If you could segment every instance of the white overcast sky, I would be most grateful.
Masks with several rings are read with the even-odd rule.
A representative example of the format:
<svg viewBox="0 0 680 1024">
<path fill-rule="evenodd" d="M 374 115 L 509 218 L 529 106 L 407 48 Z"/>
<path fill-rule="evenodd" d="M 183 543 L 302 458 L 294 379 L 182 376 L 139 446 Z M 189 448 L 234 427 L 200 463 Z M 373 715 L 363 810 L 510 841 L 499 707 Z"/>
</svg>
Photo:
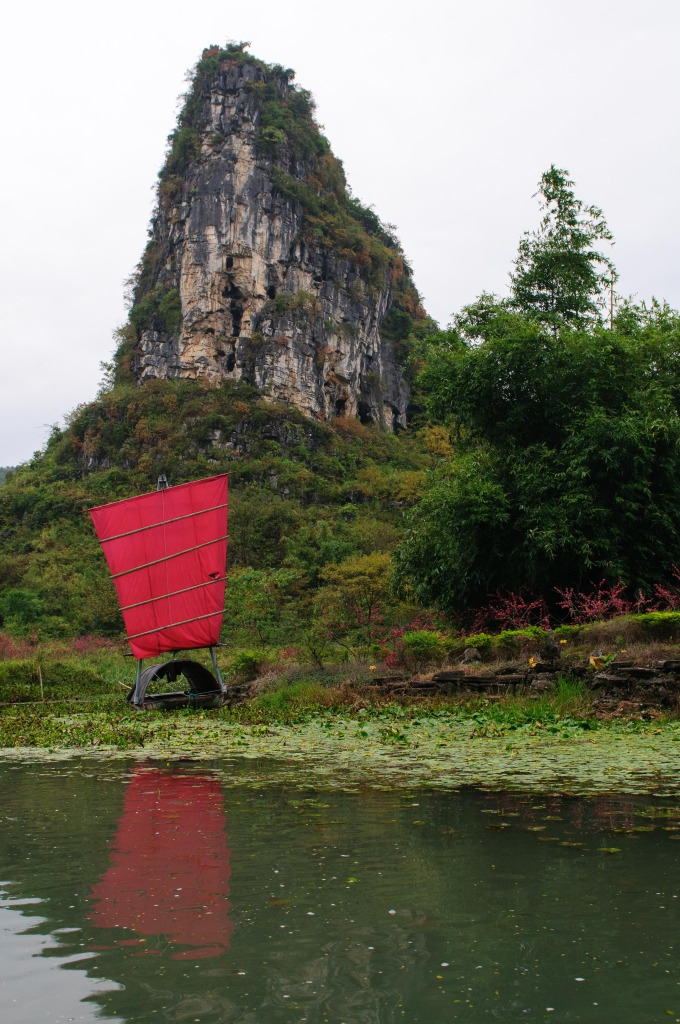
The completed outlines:
<svg viewBox="0 0 680 1024">
<path fill-rule="evenodd" d="M 4 16 L 0 52 L 3 144 L 0 159 L 0 194 L 3 198 L 0 294 L 0 466 L 22 462 L 43 445 L 50 425 L 96 394 L 101 361 L 111 357 L 113 331 L 124 319 L 123 284 L 141 255 L 153 204 L 153 188 L 186 74 L 206 45 L 249 39 L 253 55 L 296 69 L 298 83 L 313 91 L 320 121 L 356 195 L 396 227 L 428 310 L 441 324 L 485 289 L 503 293 L 521 233 L 537 225 L 536 182 L 551 162 L 570 170 L 579 197 L 602 207 L 617 241 L 612 254 L 620 273 L 619 291 L 645 298 L 657 295 L 680 307 L 678 260 L 680 161 L 678 105 L 680 94 L 680 0 L 339 0 L 333 4 L 317 0 L 194 0 L 38 0 L 12 4 Z"/>
</svg>

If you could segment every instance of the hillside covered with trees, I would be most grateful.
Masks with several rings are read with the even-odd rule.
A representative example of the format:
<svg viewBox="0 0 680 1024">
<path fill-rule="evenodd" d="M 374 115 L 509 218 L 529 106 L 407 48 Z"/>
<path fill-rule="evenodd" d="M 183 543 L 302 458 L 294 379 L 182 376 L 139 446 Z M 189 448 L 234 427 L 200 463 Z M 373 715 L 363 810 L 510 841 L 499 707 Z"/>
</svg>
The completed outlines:
<svg viewBox="0 0 680 1024">
<path fill-rule="evenodd" d="M 647 306 L 615 299 L 616 269 L 600 248 L 611 238 L 601 210 L 579 201 L 566 172 L 551 166 L 538 185 L 543 221 L 521 239 L 507 298 L 486 294 L 456 315 L 446 331 L 410 322 L 408 369 L 414 381 L 409 430 L 397 434 L 341 416 L 323 423 L 284 404 L 268 401 L 246 381 L 134 380 L 126 373 L 110 373 L 96 401 L 76 409 L 32 462 L 11 472 L 0 491 L 0 613 L 6 634 L 64 638 L 86 633 L 120 637 L 122 625 L 108 573 L 87 516 L 88 507 L 152 489 L 161 472 L 177 483 L 224 471 L 230 474 L 230 551 L 225 636 L 237 644 L 272 648 L 317 660 L 342 651 L 384 651 L 406 628 L 516 626 L 565 620 L 593 594 L 619 595 L 617 609 L 680 608 L 677 568 L 680 560 L 680 316 L 660 301 Z"/>
</svg>

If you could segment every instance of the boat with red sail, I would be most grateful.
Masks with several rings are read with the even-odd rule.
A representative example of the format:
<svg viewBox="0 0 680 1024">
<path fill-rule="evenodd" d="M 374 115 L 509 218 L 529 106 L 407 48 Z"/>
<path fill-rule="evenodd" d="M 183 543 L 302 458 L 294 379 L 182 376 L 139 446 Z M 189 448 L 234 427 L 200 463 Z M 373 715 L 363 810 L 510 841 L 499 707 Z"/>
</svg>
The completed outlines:
<svg viewBox="0 0 680 1024">
<path fill-rule="evenodd" d="M 219 706 L 227 693 L 219 671 L 214 648 L 218 646 L 223 616 L 226 573 L 228 509 L 228 476 L 224 474 L 171 487 L 160 476 L 157 490 L 89 510 L 115 586 L 132 654 L 137 660 L 137 675 L 127 699 L 139 709 L 180 707 L 190 705 Z M 176 657 L 181 652 L 201 649 L 209 650 L 214 672 L 197 661 Z M 171 683 L 183 678 L 187 688 L 166 693 L 148 692 L 151 685 L 162 679 Z M 171 658 L 144 668 L 143 661 L 171 653 Z"/>
</svg>

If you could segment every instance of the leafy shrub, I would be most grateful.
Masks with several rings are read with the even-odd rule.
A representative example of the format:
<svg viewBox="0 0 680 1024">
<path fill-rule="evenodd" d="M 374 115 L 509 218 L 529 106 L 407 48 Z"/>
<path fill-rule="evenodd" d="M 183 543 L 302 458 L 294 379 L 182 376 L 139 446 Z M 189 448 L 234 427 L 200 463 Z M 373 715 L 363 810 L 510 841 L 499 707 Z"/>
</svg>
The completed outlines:
<svg viewBox="0 0 680 1024">
<path fill-rule="evenodd" d="M 5 622 L 22 626 L 34 623 L 40 618 L 43 610 L 43 604 L 39 594 L 34 591 L 23 588 L 7 588 L 0 596 L 0 615 Z"/>
<path fill-rule="evenodd" d="M 286 141 L 285 133 L 280 129 L 273 126 L 262 128 L 257 139 L 257 149 L 264 154 L 272 156 L 277 152 L 278 147 Z"/>
<path fill-rule="evenodd" d="M 426 666 L 442 662 L 445 658 L 449 648 L 448 638 L 440 633 L 428 630 L 421 630 L 405 633 L 402 637 L 403 658 L 406 665 L 416 671 L 420 671 Z"/>
<path fill-rule="evenodd" d="M 40 661 L 36 658 L 0 661 L 0 700 L 7 702 L 40 700 L 40 679 L 42 675 L 43 693 L 45 698 L 91 696 L 108 691 L 110 687 L 99 673 L 82 662 L 69 659 L 63 659 Z"/>
<path fill-rule="evenodd" d="M 90 634 L 85 634 L 70 640 L 70 647 L 78 654 L 83 655 L 93 654 L 104 651 L 111 652 L 117 651 L 117 645 L 112 641 L 104 637 Z"/>
<path fill-rule="evenodd" d="M 326 565 L 318 575 L 327 584 L 319 604 L 319 610 L 328 625 L 330 633 L 338 635 L 348 630 L 372 626 L 379 617 L 381 604 L 388 595 L 390 575 L 390 555 L 385 552 L 374 552 L 367 555 L 355 554 L 349 555 L 339 563 Z"/>
<path fill-rule="evenodd" d="M 637 615 L 630 616 L 629 621 L 641 627 L 645 638 L 660 641 L 671 641 L 680 638 L 680 611 L 673 611 L 665 612 L 655 611 Z"/>
<path fill-rule="evenodd" d="M 10 661 L 24 660 L 32 657 L 35 652 L 35 637 L 18 637 L 5 632 L 0 632 L 0 660 L 12 660 Z"/>
<path fill-rule="evenodd" d="M 337 644 L 332 636 L 329 636 L 326 624 L 321 621 L 317 621 L 312 623 L 299 634 L 299 647 L 300 661 L 309 663 L 323 670 L 328 663 L 335 663 L 346 662 L 350 658 L 351 650 L 347 643 Z"/>
<path fill-rule="evenodd" d="M 546 638 L 547 634 L 546 630 L 536 626 L 529 626 L 524 629 L 504 630 L 495 638 L 494 646 L 503 656 L 515 657 L 519 655 L 526 646 Z"/>
<path fill-rule="evenodd" d="M 565 640 L 576 639 L 583 631 L 585 627 L 582 625 L 562 625 L 556 627 L 552 632 L 553 638 L 558 640 Z"/>
<path fill-rule="evenodd" d="M 456 638 L 451 645 L 451 649 L 462 652 L 468 648 L 476 648 L 482 654 L 492 650 L 494 643 L 494 636 L 487 633 L 479 633 Z"/>
<path fill-rule="evenodd" d="M 680 609 L 680 570 L 677 566 L 673 565 L 672 570 L 673 581 L 662 584 L 655 584 L 654 590 L 655 596 L 661 606 L 671 610 Z"/>
<path fill-rule="evenodd" d="M 249 681 L 255 679 L 261 669 L 265 656 L 262 651 L 244 650 L 238 652 L 231 661 L 231 669 L 234 675 L 243 681 Z"/>
<path fill-rule="evenodd" d="M 175 335 L 179 330 L 182 322 L 182 312 L 180 296 L 177 289 L 157 285 L 151 292 L 134 304 L 130 312 L 130 321 L 139 332 L 153 324 L 159 329 Z"/>
<path fill-rule="evenodd" d="M 621 581 L 613 585 L 609 585 L 603 580 L 590 591 L 576 591 L 572 588 L 554 589 L 561 598 L 557 605 L 564 609 L 572 621 L 578 623 L 601 621 L 628 614 L 633 611 L 641 611 L 650 604 L 641 593 L 635 602 L 627 597 L 625 584 Z"/>
<path fill-rule="evenodd" d="M 5 688 L 9 686 L 34 686 L 39 687 L 38 662 L 34 659 L 17 659 L 0 662 L 0 686 L 3 690 L 3 696 L 7 697 L 4 692 Z"/>
<path fill-rule="evenodd" d="M 65 659 L 45 662 L 41 667 L 44 686 L 57 686 L 71 691 L 71 695 L 76 696 L 80 693 L 100 692 L 103 688 L 108 688 L 106 682 L 99 673 L 79 660 Z"/>
</svg>

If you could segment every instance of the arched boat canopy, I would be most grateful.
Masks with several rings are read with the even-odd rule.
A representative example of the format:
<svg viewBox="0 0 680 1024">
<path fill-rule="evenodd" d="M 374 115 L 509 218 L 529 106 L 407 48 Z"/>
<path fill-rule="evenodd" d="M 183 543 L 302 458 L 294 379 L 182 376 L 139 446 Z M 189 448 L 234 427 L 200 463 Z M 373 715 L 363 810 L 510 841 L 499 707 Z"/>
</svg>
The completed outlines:
<svg viewBox="0 0 680 1024">
<path fill-rule="evenodd" d="M 228 488 L 226 473 L 210 478 L 168 488 L 94 508 L 90 513 L 114 581 L 132 653 L 138 659 L 154 657 L 162 653 L 211 647 L 218 645 L 223 615 L 226 572 Z"/>
<path fill-rule="evenodd" d="M 131 688 L 127 700 L 140 706 L 147 702 L 160 706 L 167 704 L 177 706 L 194 703 L 203 703 L 207 697 L 221 698 L 223 693 L 222 688 L 210 671 L 198 662 L 181 659 L 175 659 L 162 663 L 149 666 L 141 672 L 138 682 Z M 158 680 L 166 680 L 171 684 L 176 682 L 179 677 L 184 677 L 188 685 L 188 691 L 177 693 L 151 694 L 147 698 L 147 689 L 152 682 Z"/>
</svg>

